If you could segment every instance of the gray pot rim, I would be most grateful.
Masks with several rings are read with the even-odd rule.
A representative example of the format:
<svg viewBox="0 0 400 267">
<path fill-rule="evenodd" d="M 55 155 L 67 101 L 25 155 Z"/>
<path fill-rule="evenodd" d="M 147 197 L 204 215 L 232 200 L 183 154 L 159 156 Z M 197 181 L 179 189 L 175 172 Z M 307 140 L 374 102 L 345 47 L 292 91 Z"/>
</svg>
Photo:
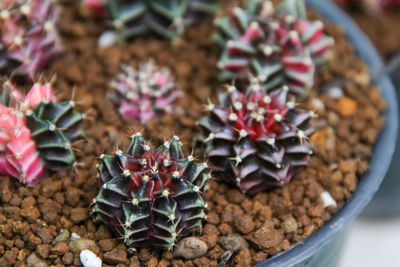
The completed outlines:
<svg viewBox="0 0 400 267">
<path fill-rule="evenodd" d="M 370 201 L 382 182 L 389 167 L 395 148 L 398 132 L 398 105 L 395 89 L 388 75 L 384 70 L 384 65 L 379 55 L 369 39 L 361 30 L 355 22 L 337 6 L 329 0 L 306 0 L 308 5 L 317 11 L 328 20 L 333 23 L 340 25 L 345 29 L 347 39 L 353 45 L 356 52 L 369 67 L 375 84 L 379 86 L 381 93 L 387 104 L 387 109 L 384 113 L 386 117 L 386 123 L 375 145 L 373 155 L 370 161 L 371 170 L 364 174 L 356 190 L 351 197 L 331 219 L 327 222 L 321 228 L 299 243 L 290 247 L 289 250 L 282 252 L 256 265 L 257 267 L 266 266 L 293 266 L 305 261 L 315 254 L 323 247 L 329 243 L 336 235 L 342 231 L 357 217 Z M 374 77 L 374 75 L 379 75 L 379 77 Z"/>
</svg>

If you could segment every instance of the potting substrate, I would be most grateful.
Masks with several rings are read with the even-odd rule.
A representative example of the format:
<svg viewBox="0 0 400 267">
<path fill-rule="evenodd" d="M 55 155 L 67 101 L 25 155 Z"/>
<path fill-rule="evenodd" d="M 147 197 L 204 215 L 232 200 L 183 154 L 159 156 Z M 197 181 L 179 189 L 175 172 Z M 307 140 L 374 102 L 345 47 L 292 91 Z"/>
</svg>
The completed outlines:
<svg viewBox="0 0 400 267">
<path fill-rule="evenodd" d="M 134 253 L 103 224 L 95 224 L 89 216 L 91 203 L 99 191 L 96 164 L 101 154 L 112 154 L 119 149 L 126 151 L 132 134 L 139 132 L 156 148 L 174 135 L 179 135 L 186 156 L 191 154 L 193 138 L 200 132 L 195 122 L 205 115 L 204 106 L 208 99 L 217 104 L 217 92 L 225 90 L 224 84 L 217 80 L 217 63 L 221 53 L 210 37 L 216 30 L 211 23 L 199 23 L 190 28 L 179 43 L 151 38 L 137 39 L 125 45 L 106 48 L 98 48 L 98 38 L 107 27 L 104 22 L 79 9 L 75 1 L 63 1 L 59 24 L 64 51 L 44 72 L 42 79 L 49 80 L 53 78 L 58 98 L 64 100 L 74 99 L 78 110 L 86 114 L 83 126 L 85 141 L 74 146 L 78 162 L 74 170 L 57 172 L 32 187 L 28 187 L 11 178 L 2 177 L 0 196 L 0 266 L 51 265 L 81 265 L 80 251 L 87 249 L 95 253 L 103 262 L 103 266 L 241 266 L 251 266 L 300 242 L 319 228 L 349 199 L 363 173 L 367 171 L 375 141 L 386 120 L 380 113 L 387 107 L 377 87 L 371 84 L 371 75 L 367 67 L 357 56 L 344 36 L 344 30 L 329 23 L 325 23 L 326 34 L 334 37 L 333 58 L 316 72 L 315 84 L 309 96 L 298 106 L 319 115 L 312 121 L 316 129 L 310 139 L 314 151 L 309 166 L 299 171 L 287 186 L 249 196 L 229 185 L 212 179 L 205 197 L 208 205 L 207 221 L 202 228 L 202 235 L 191 235 L 189 241 L 194 251 L 185 250 L 179 241 L 174 250 L 167 252 L 143 248 Z M 149 120 L 146 125 L 122 120 L 110 94 L 113 90 L 110 82 L 120 70 L 121 63 L 135 63 L 148 62 L 151 58 L 157 65 L 169 67 L 178 86 L 184 92 L 175 105 L 174 112 L 159 119 Z M 224 12 L 237 5 L 239 1 L 220 1 Z M 201 149 L 196 149 L 193 154 L 200 160 L 202 156 Z M 310 11 L 310 17 L 322 19 Z"/>
<path fill-rule="evenodd" d="M 400 85 L 400 32 L 392 30 L 395 25 L 399 25 L 400 21 L 400 11 L 398 3 L 396 7 L 376 13 L 370 13 L 357 7 L 357 9 L 348 7 L 344 9 L 361 27 L 371 40 L 384 60 L 388 71 L 397 90 Z M 398 167 L 397 160 L 399 157 L 399 143 L 396 144 L 396 153 L 392 160 L 391 166 L 383 183 L 374 198 L 363 213 L 366 216 L 379 218 L 398 217 L 400 214 L 400 205 L 398 205 L 398 200 L 400 184 L 398 177 Z M 382 72 L 375 73 L 375 78 L 379 79 Z"/>
</svg>

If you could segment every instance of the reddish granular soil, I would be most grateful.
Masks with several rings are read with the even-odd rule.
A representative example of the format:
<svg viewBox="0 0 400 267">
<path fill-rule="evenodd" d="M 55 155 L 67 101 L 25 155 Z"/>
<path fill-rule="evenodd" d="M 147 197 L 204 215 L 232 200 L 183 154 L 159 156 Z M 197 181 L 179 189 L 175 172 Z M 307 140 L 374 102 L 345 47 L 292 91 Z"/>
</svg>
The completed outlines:
<svg viewBox="0 0 400 267">
<path fill-rule="evenodd" d="M 382 56 L 385 60 L 389 59 L 391 55 L 400 53 L 400 30 L 397 29 L 400 24 L 400 10 L 395 10 L 374 16 L 366 13 L 359 10 L 346 10 L 349 15 L 359 24 L 363 31 L 367 34 Z"/>
<path fill-rule="evenodd" d="M 97 191 L 97 184 L 95 164 L 100 153 L 113 153 L 118 148 L 126 149 L 132 130 L 139 130 L 156 145 L 173 134 L 179 134 L 184 142 L 186 153 L 190 153 L 192 140 L 196 133 L 195 121 L 203 115 L 203 105 L 208 97 L 215 99 L 217 90 L 223 89 L 216 79 L 218 51 L 209 39 L 214 30 L 210 25 L 199 25 L 191 29 L 179 44 L 172 46 L 167 41 L 149 40 L 139 40 L 125 46 L 102 49 L 96 47 L 97 38 L 104 28 L 102 23 L 76 11 L 71 1 L 66 1 L 60 25 L 64 41 L 64 52 L 45 74 L 48 78 L 56 74 L 55 86 L 58 90 L 61 98 L 70 98 L 73 87 L 80 110 L 87 111 L 88 118 L 84 124 L 87 141 L 77 146 L 77 153 L 81 166 L 75 171 L 62 171 L 44 180 L 32 189 L 5 177 L 1 179 L 0 204 L 0 266 L 32 264 L 62 266 L 80 265 L 79 252 L 82 248 L 89 248 L 101 258 L 105 266 L 222 266 L 250 266 L 288 248 L 306 237 L 323 225 L 338 209 L 333 207 L 324 208 L 320 195 L 323 190 L 329 191 L 340 208 L 356 188 L 359 178 L 367 169 L 374 142 L 385 121 L 379 114 L 386 108 L 378 89 L 370 85 L 370 76 L 367 68 L 355 55 L 352 48 L 343 38 L 343 30 L 331 25 L 327 25 L 327 32 L 335 38 L 334 58 L 318 75 L 315 89 L 303 105 L 319 114 L 316 124 L 319 128 L 311 138 L 315 152 L 310 166 L 299 173 L 287 187 L 247 197 L 225 184 L 212 181 L 206 197 L 209 207 L 208 222 L 203 226 L 203 236 L 195 236 L 207 243 L 208 251 L 204 256 L 191 260 L 174 259 L 172 252 L 160 252 L 142 249 L 138 253 L 128 254 L 125 245 L 111 234 L 103 225 L 95 225 L 88 216 L 88 208 Z M 177 112 L 159 121 L 150 122 L 146 127 L 121 120 L 112 103 L 106 96 L 110 89 L 110 80 L 118 71 L 120 63 L 132 60 L 136 62 L 145 61 L 153 57 L 157 63 L 170 67 L 184 93 L 179 103 Z M 232 233 L 240 234 L 248 243 L 235 252 L 225 250 L 221 238 Z M 332 86 L 332 81 L 341 85 L 345 96 L 336 98 L 337 90 L 326 90 Z M 84 239 L 71 239 L 71 233 L 78 235 Z"/>
</svg>

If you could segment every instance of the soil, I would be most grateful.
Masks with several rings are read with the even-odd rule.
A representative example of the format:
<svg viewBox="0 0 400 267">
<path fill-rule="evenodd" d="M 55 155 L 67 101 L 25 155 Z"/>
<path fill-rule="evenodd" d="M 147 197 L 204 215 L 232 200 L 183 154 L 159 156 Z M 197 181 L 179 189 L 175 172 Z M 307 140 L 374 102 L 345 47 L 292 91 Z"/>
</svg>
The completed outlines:
<svg viewBox="0 0 400 267">
<path fill-rule="evenodd" d="M 388 60 L 392 55 L 400 53 L 400 30 L 397 28 L 400 23 L 400 10 L 398 9 L 382 14 L 372 15 L 366 13 L 359 10 L 354 10 L 348 9 L 347 12 L 360 26 L 364 32 L 368 35 L 371 40 L 383 58 L 383 59 Z"/>
<path fill-rule="evenodd" d="M 302 240 L 319 228 L 342 206 L 356 188 L 361 175 L 367 170 L 374 143 L 386 120 L 380 114 L 386 107 L 377 87 L 370 85 L 370 75 L 368 69 L 354 53 L 352 47 L 343 39 L 343 30 L 327 23 L 327 33 L 335 37 L 334 58 L 317 76 L 316 85 L 310 97 L 301 105 L 318 113 L 319 117 L 316 121 L 318 129 L 311 138 L 315 153 L 308 167 L 299 172 L 288 186 L 249 197 L 223 183 L 211 182 L 206 198 L 209 208 L 208 221 L 203 228 L 203 236 L 193 236 L 205 242 L 208 248 L 205 255 L 191 260 L 175 259 L 172 252 L 160 252 L 142 249 L 137 253 L 128 254 L 124 244 L 110 233 L 104 225 L 95 225 L 88 216 L 89 206 L 98 189 L 95 164 L 100 153 L 113 153 L 118 148 L 127 148 L 130 133 L 140 131 L 156 145 L 173 134 L 178 134 L 184 142 L 186 153 L 190 153 L 192 140 L 196 133 L 195 121 L 203 115 L 203 105 L 209 97 L 215 100 L 217 91 L 223 89 L 216 79 L 216 64 L 219 53 L 209 37 L 215 30 L 211 25 L 198 25 L 190 29 L 179 44 L 171 45 L 168 41 L 152 40 L 137 40 L 128 45 L 103 49 L 96 46 L 97 38 L 105 28 L 104 24 L 77 10 L 74 1 L 63 1 L 64 6 L 60 26 L 64 42 L 64 52 L 43 75 L 49 79 L 55 74 L 55 86 L 58 90 L 60 99 L 74 98 L 79 104 L 79 109 L 86 112 L 88 118 L 83 125 L 86 135 L 86 142 L 75 145 L 80 164 L 74 171 L 62 171 L 42 181 L 31 189 L 5 177 L 0 180 L 0 266 L 51 266 L 66 266 L 81 265 L 79 251 L 87 247 L 103 260 L 104 266 L 247 266 L 260 262 Z M 110 80 L 117 73 L 122 62 L 143 62 L 151 58 L 172 70 L 179 86 L 185 93 L 179 102 L 177 112 L 145 126 L 121 120 L 113 104 L 106 96 L 111 91 Z M 325 207 L 320 193 L 324 191 L 328 191 L 338 205 Z M 224 5 L 238 2 L 223 0 Z"/>
</svg>

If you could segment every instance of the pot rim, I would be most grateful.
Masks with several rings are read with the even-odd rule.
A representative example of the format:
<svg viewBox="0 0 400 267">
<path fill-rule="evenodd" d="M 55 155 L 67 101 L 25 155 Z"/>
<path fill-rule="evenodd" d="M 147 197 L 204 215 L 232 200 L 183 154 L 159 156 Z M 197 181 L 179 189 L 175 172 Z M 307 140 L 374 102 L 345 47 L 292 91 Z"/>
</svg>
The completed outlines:
<svg viewBox="0 0 400 267">
<path fill-rule="evenodd" d="M 367 36 L 349 16 L 330 0 L 306 0 L 307 4 L 321 14 L 326 19 L 343 27 L 346 31 L 346 36 L 349 42 L 353 45 L 356 52 L 368 66 L 371 72 L 373 83 L 378 85 L 381 93 L 387 104 L 387 110 L 383 113 L 386 117 L 386 123 L 380 134 L 374 147 L 374 151 L 370 163 L 371 169 L 364 174 L 356 190 L 336 214 L 327 222 L 323 226 L 300 243 L 293 245 L 286 251 L 280 253 L 256 265 L 257 267 L 266 266 L 293 266 L 306 260 L 312 256 L 323 247 L 328 244 L 331 240 L 357 217 L 370 201 L 382 182 L 390 165 L 395 148 L 398 132 L 399 123 L 397 98 L 395 89 L 388 75 L 385 71 L 384 65 L 378 53 Z M 372 76 L 380 75 L 376 77 Z"/>
</svg>

